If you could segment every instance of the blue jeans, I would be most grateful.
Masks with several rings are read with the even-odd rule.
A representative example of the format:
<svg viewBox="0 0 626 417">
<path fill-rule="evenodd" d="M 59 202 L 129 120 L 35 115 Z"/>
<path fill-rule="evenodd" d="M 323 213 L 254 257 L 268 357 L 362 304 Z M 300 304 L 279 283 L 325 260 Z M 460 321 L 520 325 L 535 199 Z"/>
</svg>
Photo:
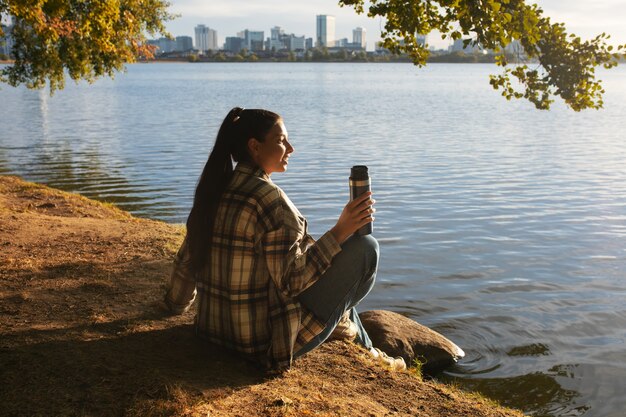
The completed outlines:
<svg viewBox="0 0 626 417">
<path fill-rule="evenodd" d="M 298 296 L 300 303 L 320 320 L 325 323 L 325 329 L 317 336 L 295 353 L 294 357 L 300 356 L 312 350 L 323 343 L 334 330 L 345 311 L 350 310 L 350 319 L 356 324 L 358 331 L 355 342 L 370 350 L 372 343 L 361 323 L 355 307 L 371 290 L 374 284 L 379 258 L 379 245 L 375 238 L 370 235 L 361 236 L 353 235 L 341 245 L 342 251 L 336 255 L 327 271 L 322 275 L 318 281 Z"/>
</svg>

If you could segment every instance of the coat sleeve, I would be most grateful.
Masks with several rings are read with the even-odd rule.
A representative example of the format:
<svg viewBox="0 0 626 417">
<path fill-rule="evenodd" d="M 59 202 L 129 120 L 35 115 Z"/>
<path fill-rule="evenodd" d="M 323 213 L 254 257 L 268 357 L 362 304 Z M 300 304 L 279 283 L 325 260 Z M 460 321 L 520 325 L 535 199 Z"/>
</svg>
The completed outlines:
<svg viewBox="0 0 626 417">
<path fill-rule="evenodd" d="M 187 311 L 192 305 L 196 295 L 196 282 L 191 269 L 191 262 L 186 237 L 175 258 L 172 272 L 166 288 L 165 302 L 172 313 L 177 314 L 181 314 Z"/>
<path fill-rule="evenodd" d="M 277 192 L 276 200 L 261 214 L 265 230 L 262 239 L 262 245 L 267 266 L 272 279 L 276 286 L 284 295 L 293 298 L 315 283 L 330 266 L 334 256 L 342 250 L 340 246 L 330 231 L 315 241 L 306 233 L 305 221 L 293 212 Z"/>
</svg>

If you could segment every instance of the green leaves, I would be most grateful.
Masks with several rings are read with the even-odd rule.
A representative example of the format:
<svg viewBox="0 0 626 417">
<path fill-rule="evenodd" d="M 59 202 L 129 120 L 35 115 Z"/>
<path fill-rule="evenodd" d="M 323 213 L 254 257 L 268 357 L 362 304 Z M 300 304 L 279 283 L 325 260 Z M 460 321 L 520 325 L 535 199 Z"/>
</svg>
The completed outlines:
<svg viewBox="0 0 626 417">
<path fill-rule="evenodd" d="M 612 68 L 623 57 L 625 45 L 615 46 L 606 44 L 609 36 L 603 33 L 588 41 L 567 33 L 563 24 L 550 22 L 539 7 L 520 0 L 371 0 L 339 0 L 340 6 L 351 6 L 356 12 L 386 19 L 381 35 L 384 47 L 397 54 L 407 54 L 416 65 L 425 66 L 429 53 L 425 46 L 418 43 L 416 35 L 424 35 L 436 30 L 454 40 L 463 39 L 465 44 L 476 44 L 500 53 L 495 62 L 505 69 L 501 75 L 491 75 L 489 83 L 507 99 L 526 98 L 539 109 L 549 109 L 557 96 L 575 111 L 602 107 L 603 88 L 595 76 L 595 67 Z M 10 13 L 18 19 L 12 31 L 14 64 L 0 71 L 0 80 L 14 86 L 24 84 L 31 88 L 41 88 L 48 83 L 51 92 L 64 87 L 65 73 L 73 80 L 85 79 L 90 82 L 103 75 L 112 76 L 128 62 L 132 62 L 139 56 L 152 57 L 152 51 L 145 43 L 145 35 L 157 33 L 168 36 L 163 23 L 174 17 L 166 11 L 170 4 L 164 0 L 0 0 L 0 13 Z M 515 40 L 524 51 L 516 57 L 503 50 Z M 529 69 L 525 64 L 510 68 L 511 61 L 520 59 L 535 63 L 537 69 Z"/>
<path fill-rule="evenodd" d="M 549 109 L 555 98 L 559 97 L 571 108 L 576 111 L 591 108 L 598 109 L 603 106 L 601 81 L 595 79 L 595 67 L 613 68 L 620 59 L 626 57 L 623 51 L 626 45 L 615 47 L 605 43 L 610 38 L 604 33 L 589 41 L 582 41 L 579 37 L 567 33 L 563 24 L 552 24 L 537 5 L 529 5 L 523 0 L 373 0 L 369 3 L 368 16 L 385 18 L 386 22 L 382 32 L 383 46 L 396 54 L 406 53 L 418 67 L 425 65 L 429 52 L 415 41 L 415 34 L 429 34 L 433 29 L 454 40 L 464 39 L 464 44 L 477 44 L 500 53 L 495 62 L 504 69 L 503 74 L 490 76 L 490 84 L 507 99 L 518 98 L 527 99 L 539 109 Z M 509 67 L 512 55 L 505 55 L 504 48 L 516 40 L 524 51 L 516 59 L 535 64 L 536 69 L 530 69 L 525 65 L 517 65 L 513 70 Z M 353 7 L 362 13 L 366 6 L 363 0 L 339 0 L 340 5 Z"/>
<path fill-rule="evenodd" d="M 103 75 L 113 76 L 115 72 L 121 70 L 126 62 L 134 62 L 138 56 L 151 56 L 151 51 L 145 44 L 145 35 L 158 33 L 167 35 L 163 22 L 174 17 L 166 11 L 170 4 L 163 0 L 34 0 L 30 1 L 16 0 L 0 0 L 0 10 L 16 17 L 17 24 L 12 28 L 14 64 L 0 71 L 0 80 L 14 86 L 24 84 L 30 88 L 42 88 L 48 83 L 51 93 L 64 86 L 66 73 L 73 80 L 85 79 L 90 82 Z"/>
</svg>

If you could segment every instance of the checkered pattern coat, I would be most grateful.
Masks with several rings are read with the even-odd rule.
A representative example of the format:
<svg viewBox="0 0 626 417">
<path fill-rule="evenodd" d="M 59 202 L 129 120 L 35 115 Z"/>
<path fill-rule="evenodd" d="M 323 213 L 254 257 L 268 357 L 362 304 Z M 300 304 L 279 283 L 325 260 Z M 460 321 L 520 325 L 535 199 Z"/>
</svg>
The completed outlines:
<svg viewBox="0 0 626 417">
<path fill-rule="evenodd" d="M 333 258 L 342 249 L 329 231 L 316 241 L 307 232 L 307 222 L 283 191 L 261 170 L 245 163 L 239 163 L 229 184 L 219 203 L 206 268 L 194 276 L 189 269 L 190 261 L 186 238 L 177 254 L 167 290 L 166 301 L 173 311 L 180 313 L 188 309 L 196 297 L 198 298 L 196 321 L 197 332 L 211 341 L 246 354 L 270 368 L 281 369 L 288 368 L 296 351 L 323 330 L 324 325 L 298 302 L 297 295 L 315 283 L 330 265 Z"/>
</svg>

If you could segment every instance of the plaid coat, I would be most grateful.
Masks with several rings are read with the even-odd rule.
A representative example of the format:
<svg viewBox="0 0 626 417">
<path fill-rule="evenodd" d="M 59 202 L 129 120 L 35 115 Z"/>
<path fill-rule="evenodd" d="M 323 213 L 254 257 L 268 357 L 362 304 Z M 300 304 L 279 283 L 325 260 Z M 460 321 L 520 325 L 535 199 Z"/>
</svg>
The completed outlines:
<svg viewBox="0 0 626 417">
<path fill-rule="evenodd" d="M 197 296 L 196 328 L 198 333 L 213 342 L 236 350 L 253 358 L 269 368 L 282 369 L 289 367 L 295 352 L 323 330 L 324 324 L 298 302 L 297 296 L 320 278 L 341 248 L 330 231 L 316 241 L 307 233 L 307 222 L 283 191 L 260 169 L 244 163 L 239 163 L 229 184 L 219 203 L 206 267 L 194 277 L 190 270 L 190 261 L 186 238 L 177 254 L 167 290 L 166 301 L 172 310 L 179 313 L 187 310 Z"/>
</svg>

